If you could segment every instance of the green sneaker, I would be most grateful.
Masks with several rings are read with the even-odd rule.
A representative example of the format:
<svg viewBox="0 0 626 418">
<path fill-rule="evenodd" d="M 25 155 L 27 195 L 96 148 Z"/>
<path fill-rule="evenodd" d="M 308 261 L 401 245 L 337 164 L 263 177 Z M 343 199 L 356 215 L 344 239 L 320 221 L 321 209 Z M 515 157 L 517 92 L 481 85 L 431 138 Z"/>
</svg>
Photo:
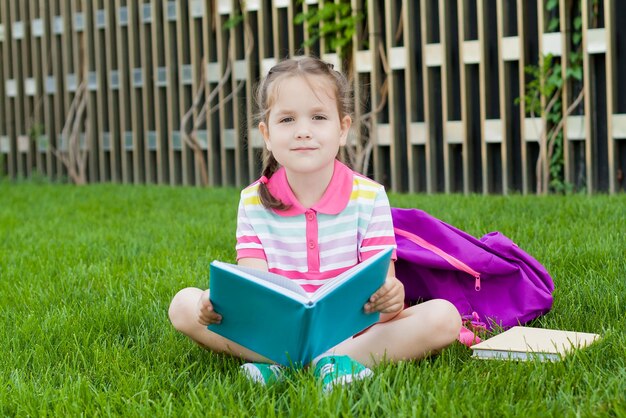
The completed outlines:
<svg viewBox="0 0 626 418">
<path fill-rule="evenodd" d="M 257 363 L 246 363 L 239 367 L 245 376 L 250 380 L 257 383 L 268 386 L 283 381 L 285 377 L 283 367 L 277 364 Z"/>
<path fill-rule="evenodd" d="M 330 391 L 336 385 L 343 385 L 372 376 L 373 371 L 347 356 L 340 356 L 330 355 L 319 360 L 314 371 L 314 375 L 322 381 L 323 385 L 324 392 Z"/>
</svg>

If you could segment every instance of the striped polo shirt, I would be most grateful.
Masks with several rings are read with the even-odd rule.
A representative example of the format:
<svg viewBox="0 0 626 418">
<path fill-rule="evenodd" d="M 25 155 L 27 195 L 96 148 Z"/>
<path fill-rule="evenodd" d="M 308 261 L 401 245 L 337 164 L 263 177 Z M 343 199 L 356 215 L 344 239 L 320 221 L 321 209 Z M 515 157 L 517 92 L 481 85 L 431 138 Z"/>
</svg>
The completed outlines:
<svg viewBox="0 0 626 418">
<path fill-rule="evenodd" d="M 304 208 L 298 201 L 289 186 L 284 168 L 280 168 L 269 180 L 267 185 L 270 193 L 290 207 L 285 210 L 266 209 L 262 204 L 259 195 L 259 181 L 242 190 L 238 211 L 237 240 L 237 259 L 254 258 L 266 260 L 270 271 L 293 279 L 307 292 L 312 293 L 328 279 L 336 276 L 383 249 L 396 246 L 389 202 L 383 186 L 353 171 L 339 161 L 335 161 L 334 172 L 330 183 L 320 201 L 310 208 Z"/>
</svg>

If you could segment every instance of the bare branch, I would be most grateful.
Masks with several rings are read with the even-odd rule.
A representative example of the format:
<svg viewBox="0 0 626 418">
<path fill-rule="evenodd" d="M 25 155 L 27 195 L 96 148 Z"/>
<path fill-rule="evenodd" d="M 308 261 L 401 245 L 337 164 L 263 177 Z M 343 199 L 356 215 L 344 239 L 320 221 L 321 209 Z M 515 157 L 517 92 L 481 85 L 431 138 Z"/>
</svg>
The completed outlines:
<svg viewBox="0 0 626 418">
<path fill-rule="evenodd" d="M 204 94 L 205 84 L 205 64 L 203 59 L 201 64 L 202 64 L 200 81 L 198 89 L 194 95 L 194 99 L 191 106 L 183 116 L 181 119 L 180 131 L 184 142 L 192 148 L 196 165 L 200 170 L 201 181 L 202 185 L 208 185 L 208 174 L 202 148 L 197 138 L 197 131 L 195 123 L 190 133 L 187 133 L 186 129 L 189 119 L 193 116 L 193 112 L 201 102 Z"/>
<path fill-rule="evenodd" d="M 402 36 L 404 27 L 404 22 L 402 18 L 403 14 L 403 10 L 405 6 L 405 2 L 401 2 L 401 7 L 399 11 L 398 12 L 398 20 L 397 29 L 394 37 L 396 42 L 398 42 Z"/>
<path fill-rule="evenodd" d="M 206 58 L 202 58 L 202 65 L 200 83 L 194 95 L 194 98 L 190 107 L 181 119 L 181 123 L 180 130 L 184 141 L 192 150 L 194 154 L 195 164 L 200 168 L 201 185 L 208 185 L 209 181 L 205 154 L 197 137 L 197 131 L 207 121 L 207 115 L 211 114 L 218 109 L 220 105 L 228 102 L 243 88 L 245 81 L 239 82 L 233 91 L 227 96 L 221 100 L 219 105 L 209 108 L 210 105 L 228 81 L 232 79 L 234 56 L 234 37 L 230 37 L 228 47 L 228 54 L 225 71 L 215 87 L 207 94 L 206 89 L 208 82 L 208 76 L 206 70 Z M 244 20 L 244 32 L 246 39 L 248 45 L 245 52 L 245 59 L 248 60 L 253 52 L 254 44 L 254 37 L 251 29 L 249 23 Z M 192 117 L 193 121 L 190 132 L 186 130 Z M 194 113 L 200 106 L 200 108 L 194 118 Z M 243 10 L 243 6 L 240 1 L 240 5 Z"/>
<path fill-rule="evenodd" d="M 550 158 L 553 153 L 555 141 L 558 135 L 562 130 L 567 118 L 576 108 L 584 98 L 584 89 L 581 89 L 580 93 L 574 101 L 568 108 L 565 113 L 565 115 L 551 132 L 551 134 L 548 143 L 549 148 L 548 155 Z"/>
<path fill-rule="evenodd" d="M 67 114 L 64 126 L 62 130 L 61 136 L 64 143 L 64 148 L 58 149 L 51 145 L 50 146 L 53 153 L 62 163 L 68 171 L 68 174 L 74 183 L 81 185 L 86 183 L 86 177 L 85 173 L 86 165 L 86 159 L 88 152 L 87 147 L 81 150 L 79 132 L 87 106 L 86 81 L 83 79 L 77 89 Z"/>
<path fill-rule="evenodd" d="M 550 99 L 543 112 L 543 128 L 540 136 L 539 137 L 539 145 L 540 149 L 536 167 L 537 187 L 537 194 L 545 194 L 548 192 L 549 178 L 549 158 L 545 156 L 543 151 L 546 150 L 548 135 L 548 125 L 547 114 L 548 116 L 561 96 L 562 87 L 558 87 L 555 91 Z"/>
<path fill-rule="evenodd" d="M 554 93 L 546 107 L 544 111 L 544 114 L 549 114 L 561 95 L 562 87 L 559 87 Z"/>
<path fill-rule="evenodd" d="M 245 60 L 249 59 L 253 51 L 254 45 L 254 37 L 251 29 L 248 23 L 246 21 L 244 28 L 245 28 L 244 33 L 248 41 L 248 46 L 245 52 Z M 245 84 L 245 80 L 241 80 L 237 85 L 233 91 L 222 100 L 222 104 L 228 103 L 232 98 L 238 94 Z M 229 44 L 229 68 L 233 60 L 232 56 L 233 46 Z M 208 110 L 208 115 L 212 114 L 219 109 L 219 104 L 212 107 Z M 233 37 L 229 40 L 232 41 Z"/>
<path fill-rule="evenodd" d="M 75 119 L 73 124 L 71 136 L 71 141 L 75 149 L 76 161 L 76 166 L 78 170 L 79 184 L 85 184 L 86 181 L 87 144 L 85 144 L 85 148 L 81 150 L 80 135 L 80 129 L 83 121 L 83 116 L 87 106 L 87 95 L 85 94 L 86 86 L 86 81 L 81 84 L 80 104 L 77 110 Z"/>
<path fill-rule="evenodd" d="M 387 102 L 388 94 L 389 78 L 390 68 L 382 41 L 378 41 L 378 49 L 380 54 L 381 64 L 385 73 L 385 77 L 379 89 L 380 101 L 375 109 L 361 115 L 358 120 L 359 126 L 364 126 L 367 130 L 367 135 L 356 134 L 361 136 L 361 141 L 355 146 L 349 144 L 346 148 L 351 165 L 358 171 L 365 174 L 369 169 L 369 162 L 371 154 L 373 150 L 375 137 L 373 133 L 372 122 L 374 116 L 381 112 L 384 108 Z"/>
</svg>

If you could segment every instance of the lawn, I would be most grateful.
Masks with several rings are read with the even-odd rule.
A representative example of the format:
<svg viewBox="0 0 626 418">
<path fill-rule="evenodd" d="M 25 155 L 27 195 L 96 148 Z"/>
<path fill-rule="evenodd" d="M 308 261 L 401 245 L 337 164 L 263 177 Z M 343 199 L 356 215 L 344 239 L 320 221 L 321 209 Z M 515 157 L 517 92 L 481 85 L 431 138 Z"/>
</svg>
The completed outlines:
<svg viewBox="0 0 626 418">
<path fill-rule="evenodd" d="M 482 361 L 470 358 L 470 350 L 458 344 L 427 360 L 377 366 L 375 378 L 324 395 L 312 376 L 304 372 L 288 382 L 268 389 L 253 385 L 237 374 L 240 361 L 208 353 L 175 332 L 167 321 L 167 305 L 175 292 L 185 286 L 208 286 L 208 265 L 214 258 L 233 262 L 238 190 L 101 185 L 80 188 L 67 185 L 0 183 L 0 416 L 287 416 L 626 416 L 626 196 L 497 196 L 389 195 L 393 206 L 420 208 L 476 236 L 499 229 L 542 262 L 555 278 L 554 310 L 531 325 L 600 333 L 603 340 L 557 363 Z"/>
</svg>

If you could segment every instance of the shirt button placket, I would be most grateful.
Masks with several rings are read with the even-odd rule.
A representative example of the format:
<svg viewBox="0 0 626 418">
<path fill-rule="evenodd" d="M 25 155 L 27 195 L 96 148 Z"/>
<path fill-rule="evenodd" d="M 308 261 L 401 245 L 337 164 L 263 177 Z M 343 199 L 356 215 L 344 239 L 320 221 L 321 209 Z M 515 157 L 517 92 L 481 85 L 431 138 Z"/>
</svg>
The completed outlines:
<svg viewBox="0 0 626 418">
<path fill-rule="evenodd" d="M 319 271 L 320 264 L 318 246 L 318 226 L 316 214 L 314 210 L 309 210 L 305 211 L 306 227 L 307 262 L 309 271 Z"/>
</svg>

